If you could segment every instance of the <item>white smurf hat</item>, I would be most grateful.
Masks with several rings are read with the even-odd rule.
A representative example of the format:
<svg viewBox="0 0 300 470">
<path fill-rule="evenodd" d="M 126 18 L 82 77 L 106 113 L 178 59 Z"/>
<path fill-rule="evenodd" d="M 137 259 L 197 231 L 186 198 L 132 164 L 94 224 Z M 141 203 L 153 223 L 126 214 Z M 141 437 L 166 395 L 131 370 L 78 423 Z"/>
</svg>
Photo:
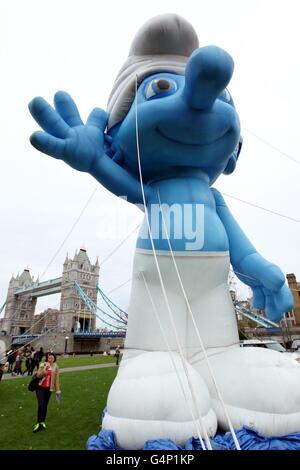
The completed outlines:
<svg viewBox="0 0 300 470">
<path fill-rule="evenodd" d="M 174 14 L 163 14 L 155 17 L 146 22 L 137 33 L 134 39 L 130 49 L 128 58 L 119 73 L 115 81 L 113 88 L 109 97 L 107 109 L 109 113 L 108 129 L 124 119 L 134 99 L 135 91 L 136 75 L 138 75 L 138 86 L 145 77 L 154 73 L 165 72 L 171 72 L 183 75 L 184 74 L 187 61 L 193 51 L 199 47 L 199 41 L 196 33 L 192 25 L 183 18 Z"/>
</svg>

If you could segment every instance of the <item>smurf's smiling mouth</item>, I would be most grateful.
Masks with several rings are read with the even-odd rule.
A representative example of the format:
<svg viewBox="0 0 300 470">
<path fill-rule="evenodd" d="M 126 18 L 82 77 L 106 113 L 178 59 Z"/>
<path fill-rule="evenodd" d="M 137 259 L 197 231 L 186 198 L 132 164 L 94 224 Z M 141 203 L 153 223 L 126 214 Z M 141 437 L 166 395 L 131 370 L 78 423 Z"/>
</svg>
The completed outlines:
<svg viewBox="0 0 300 470">
<path fill-rule="evenodd" d="M 204 144 L 199 142 L 200 143 L 196 143 L 186 142 L 181 140 L 177 140 L 176 138 L 168 136 L 158 127 L 154 128 L 158 134 L 165 139 L 169 140 L 170 142 L 182 145 L 185 145 L 197 147 L 203 147 L 211 145 L 216 143 L 225 137 L 230 131 L 228 130 L 222 135 L 216 139 L 211 141 Z"/>
</svg>

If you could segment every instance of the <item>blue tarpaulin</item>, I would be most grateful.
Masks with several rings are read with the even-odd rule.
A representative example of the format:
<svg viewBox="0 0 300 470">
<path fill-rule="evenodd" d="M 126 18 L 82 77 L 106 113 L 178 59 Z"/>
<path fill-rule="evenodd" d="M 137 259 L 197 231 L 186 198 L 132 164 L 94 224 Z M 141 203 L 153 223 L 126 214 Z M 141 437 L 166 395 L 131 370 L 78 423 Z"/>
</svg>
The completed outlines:
<svg viewBox="0 0 300 470">
<path fill-rule="evenodd" d="M 244 427 L 235 431 L 242 450 L 300 450 L 300 433 L 295 433 L 284 436 L 279 436 L 266 438 L 260 435 L 251 429 Z M 201 450 L 199 439 L 189 438 L 183 447 L 179 447 L 176 443 L 169 439 L 158 439 L 146 441 L 142 450 Z M 88 440 L 86 446 L 87 450 L 123 450 L 117 447 L 115 435 L 113 431 L 107 430 L 101 430 L 98 435 L 92 435 Z M 226 434 L 218 434 L 210 441 L 214 450 L 235 450 L 236 448 L 231 433 L 227 432 Z"/>
<path fill-rule="evenodd" d="M 300 433 L 295 433 L 283 436 L 263 437 L 253 430 L 249 428 L 244 427 L 236 431 L 236 434 L 241 447 L 244 450 L 300 450 Z M 217 445 L 220 450 L 235 450 L 235 445 L 231 433 L 228 432 L 224 435 L 218 434 L 211 443 Z"/>
</svg>

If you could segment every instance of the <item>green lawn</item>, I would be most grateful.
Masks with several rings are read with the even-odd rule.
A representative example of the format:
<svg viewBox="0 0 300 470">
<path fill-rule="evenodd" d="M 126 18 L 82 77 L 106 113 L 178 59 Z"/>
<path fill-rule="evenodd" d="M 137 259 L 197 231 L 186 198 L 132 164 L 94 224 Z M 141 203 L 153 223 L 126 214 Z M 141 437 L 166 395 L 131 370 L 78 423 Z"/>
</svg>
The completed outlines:
<svg viewBox="0 0 300 470">
<path fill-rule="evenodd" d="M 60 376 L 62 395 L 61 406 L 57 409 L 54 393 L 50 400 L 47 418 L 47 430 L 35 434 L 31 433 L 36 420 L 37 401 L 35 393 L 27 391 L 27 385 L 30 379 L 26 377 L 13 380 L 3 380 L 0 384 L 0 450 L 36 450 L 40 449 L 47 450 L 84 449 L 87 440 L 90 435 L 98 433 L 100 424 L 100 414 L 106 404 L 107 395 L 112 382 L 117 372 L 117 367 L 65 373 Z"/>
<path fill-rule="evenodd" d="M 78 356 L 73 358 L 72 356 L 68 357 L 58 356 L 57 359 L 57 364 L 58 364 L 60 368 L 73 367 L 88 365 L 94 365 L 99 364 L 112 363 L 116 362 L 116 358 L 112 355 L 113 356 L 107 356 L 99 355 L 91 357 L 92 356 L 87 355 L 85 356 Z M 24 371 L 25 369 L 25 365 L 23 362 L 22 370 Z"/>
<path fill-rule="evenodd" d="M 113 356 L 104 356 L 100 355 L 98 356 L 92 356 L 94 357 L 86 356 L 79 356 L 74 358 L 72 357 L 67 358 L 63 357 L 58 357 L 57 362 L 57 363 L 60 368 L 73 367 L 87 365 L 101 364 L 113 362 L 116 362 L 116 358 Z"/>
</svg>

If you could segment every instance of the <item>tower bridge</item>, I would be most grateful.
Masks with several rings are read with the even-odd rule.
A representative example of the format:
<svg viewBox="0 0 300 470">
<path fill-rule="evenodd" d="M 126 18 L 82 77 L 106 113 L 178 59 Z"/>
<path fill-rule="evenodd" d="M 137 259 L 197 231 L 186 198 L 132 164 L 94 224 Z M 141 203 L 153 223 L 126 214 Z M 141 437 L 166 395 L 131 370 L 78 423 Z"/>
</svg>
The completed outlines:
<svg viewBox="0 0 300 470">
<path fill-rule="evenodd" d="M 6 342 L 10 341 L 12 345 L 19 345 L 27 343 L 29 338 L 34 340 L 34 347 L 41 345 L 46 349 L 50 348 L 63 353 L 67 342 L 67 349 L 74 352 L 93 351 L 109 349 L 109 344 L 114 348 L 116 342 L 120 345 L 120 338 L 124 337 L 124 332 L 118 331 L 113 332 L 106 329 L 96 330 L 96 313 L 91 309 L 89 304 L 97 305 L 98 284 L 100 267 L 97 258 L 94 264 L 90 261 L 86 248 L 82 247 L 71 259 L 67 255 L 63 265 L 61 277 L 44 281 L 34 280 L 28 268 L 25 268 L 22 274 L 10 279 L 5 306 L 4 316 L 1 327 L 2 333 L 6 338 Z M 60 309 L 49 309 L 39 314 L 35 314 L 37 299 L 41 297 L 60 293 Z M 75 283 L 81 287 L 81 292 L 85 294 L 90 302 L 86 303 L 75 287 Z"/>
<path fill-rule="evenodd" d="M 123 343 L 127 321 L 127 314 L 113 303 L 98 286 L 100 268 L 98 258 L 94 264 L 90 262 L 86 249 L 82 246 L 72 259 L 67 255 L 62 268 L 62 276 L 44 281 L 34 280 L 28 268 L 25 268 L 22 274 L 10 279 L 6 300 L 0 310 L 0 314 L 5 307 L 4 317 L 0 322 L 0 329 L 8 348 L 33 342 L 34 347 L 42 346 L 46 349 L 52 349 L 57 352 L 71 351 L 76 352 L 104 351 Z M 265 333 L 275 329 L 276 333 L 280 332 L 278 326 L 240 304 L 233 299 L 237 316 L 249 319 L 260 326 Z M 60 294 L 60 304 L 59 309 L 48 309 L 36 316 L 35 311 L 38 297 Z M 97 305 L 98 291 L 110 311 L 106 312 Z M 99 317 L 108 328 L 96 329 L 96 317 Z"/>
<path fill-rule="evenodd" d="M 62 277 L 57 278 L 41 282 L 38 281 L 27 287 L 21 287 L 15 290 L 14 293 L 16 296 L 20 296 L 29 294 L 35 298 L 48 295 L 56 294 L 61 292 L 62 286 Z"/>
</svg>

